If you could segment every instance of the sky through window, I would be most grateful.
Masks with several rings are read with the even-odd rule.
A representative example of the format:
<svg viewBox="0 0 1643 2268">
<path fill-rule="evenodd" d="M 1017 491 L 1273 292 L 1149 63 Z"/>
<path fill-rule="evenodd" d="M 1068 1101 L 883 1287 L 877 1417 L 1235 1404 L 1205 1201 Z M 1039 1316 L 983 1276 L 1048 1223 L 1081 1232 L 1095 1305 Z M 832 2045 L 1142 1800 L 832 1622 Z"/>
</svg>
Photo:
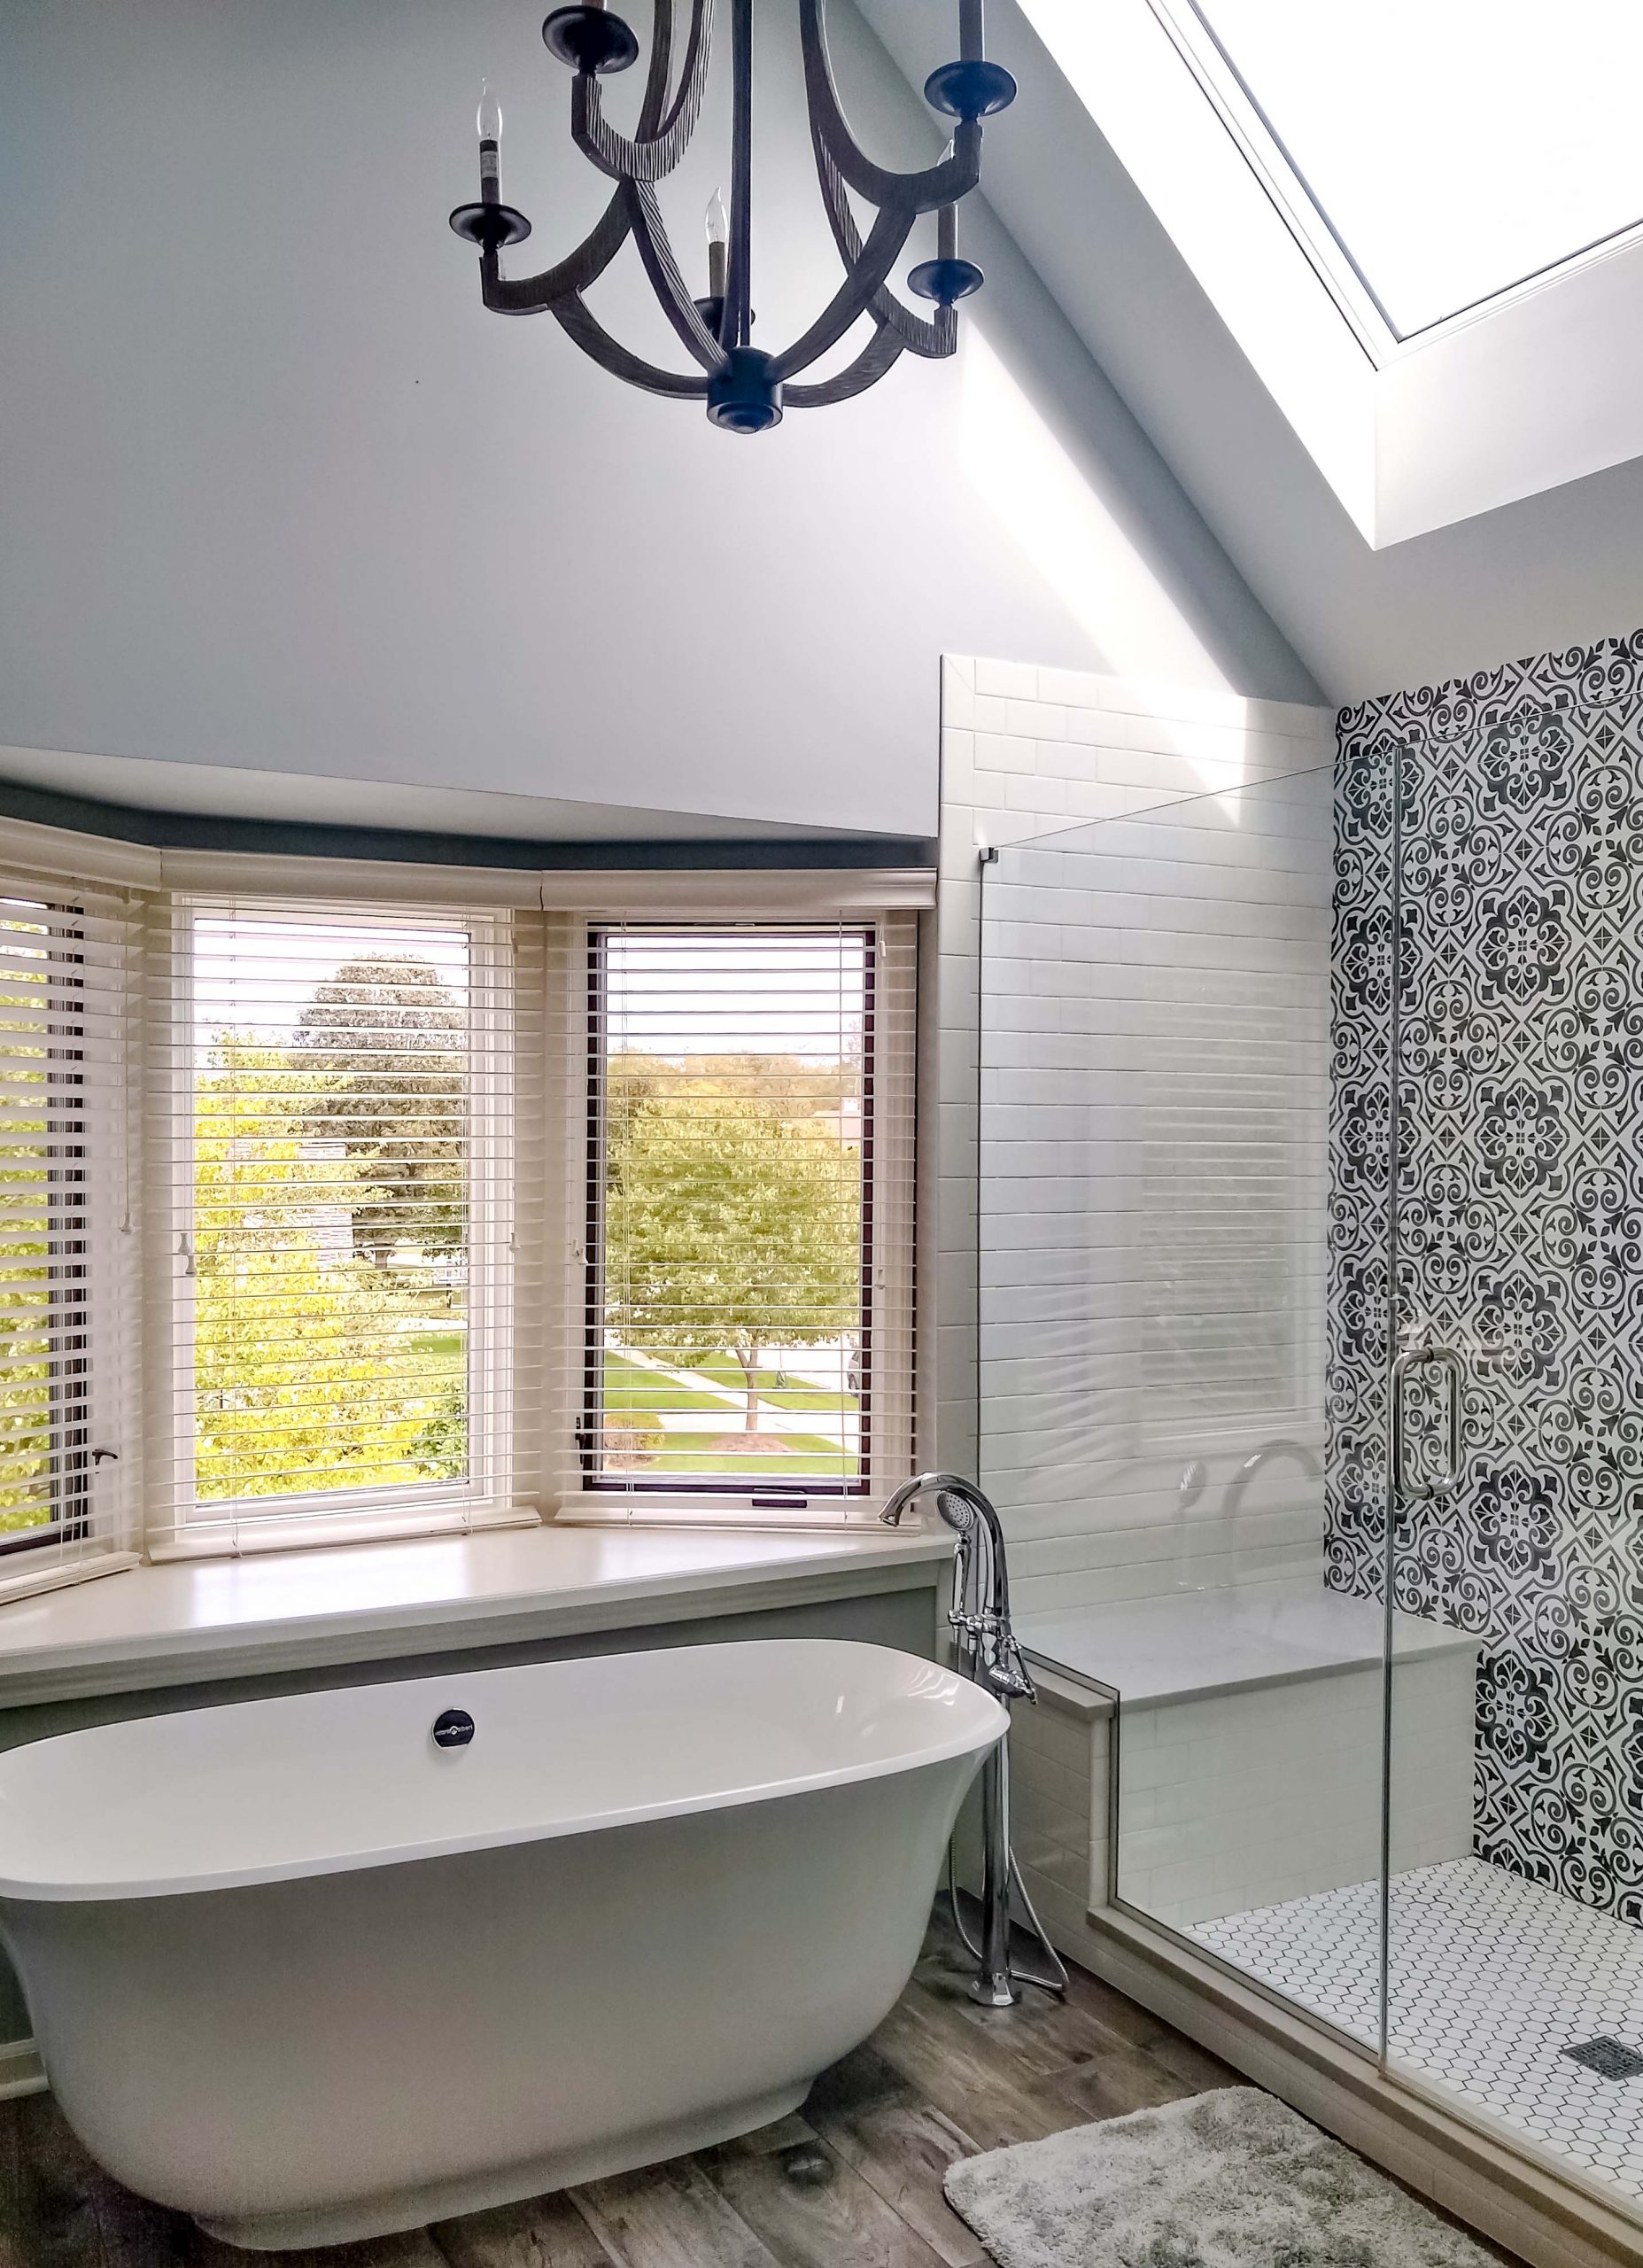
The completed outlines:
<svg viewBox="0 0 1643 2268">
<path fill-rule="evenodd" d="M 1398 335 L 1407 337 L 1566 260 L 1643 220 L 1643 149 L 1636 128 L 1636 90 L 1643 77 L 1643 8 L 1628 0 L 1181 0 L 1175 19 L 1202 43 L 1206 26 Z"/>
</svg>

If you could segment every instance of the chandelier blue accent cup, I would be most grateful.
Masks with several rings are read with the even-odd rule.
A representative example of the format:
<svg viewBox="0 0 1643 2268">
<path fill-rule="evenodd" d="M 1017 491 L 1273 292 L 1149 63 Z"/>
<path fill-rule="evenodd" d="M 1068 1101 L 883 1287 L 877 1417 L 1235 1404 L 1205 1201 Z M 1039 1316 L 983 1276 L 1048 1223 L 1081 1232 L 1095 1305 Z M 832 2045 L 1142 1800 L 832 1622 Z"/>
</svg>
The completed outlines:
<svg viewBox="0 0 1643 2268">
<path fill-rule="evenodd" d="M 936 164 L 903 175 L 878 166 L 856 143 L 840 103 L 828 50 L 825 0 L 797 0 L 811 145 L 824 207 L 845 275 L 837 291 L 802 335 L 779 352 L 753 344 L 751 292 L 754 0 L 729 0 L 732 94 L 729 209 L 716 194 L 708 210 L 708 292 L 689 291 L 660 212 L 656 188 L 679 164 L 698 121 L 712 50 L 714 0 L 656 0 L 639 125 L 632 137 L 617 132 L 604 117 L 600 81 L 639 61 L 640 43 L 630 27 L 601 0 L 554 9 L 542 27 L 547 49 L 572 70 L 571 135 L 579 151 L 616 185 L 602 216 L 579 246 L 531 278 L 504 277 L 500 253 L 531 235 L 529 220 L 500 199 L 501 112 L 487 89 L 479 108 L 480 199 L 453 210 L 449 225 L 479 251 L 483 304 L 500 315 L 551 314 L 581 349 L 613 375 L 653 393 L 702 401 L 711 423 L 744 435 L 771 430 L 789 408 L 822 408 L 865 392 L 906 353 L 934 361 L 957 351 L 957 303 L 981 288 L 983 271 L 957 251 L 957 206 L 979 184 L 983 119 L 1006 109 L 1018 91 L 1011 74 L 985 55 L 984 0 L 958 0 L 958 58 L 932 72 L 924 90 L 932 107 L 955 121 L 950 144 Z M 593 315 L 585 295 L 630 240 L 694 369 L 666 369 L 625 347 Z M 934 309 L 925 317 L 892 291 L 889 279 L 920 216 L 936 215 L 936 256 L 913 266 L 906 288 Z M 825 378 L 802 377 L 865 318 L 872 330 L 852 360 Z M 874 214 L 864 234 L 851 198 Z"/>
</svg>

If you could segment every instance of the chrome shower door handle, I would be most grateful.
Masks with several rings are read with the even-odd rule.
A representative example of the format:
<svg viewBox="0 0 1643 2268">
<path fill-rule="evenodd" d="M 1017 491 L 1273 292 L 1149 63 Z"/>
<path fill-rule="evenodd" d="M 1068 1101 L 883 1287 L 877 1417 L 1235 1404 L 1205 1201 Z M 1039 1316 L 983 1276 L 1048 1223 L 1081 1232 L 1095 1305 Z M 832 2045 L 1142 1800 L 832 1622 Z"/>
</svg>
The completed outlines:
<svg viewBox="0 0 1643 2268">
<path fill-rule="evenodd" d="M 1399 1495 L 1423 1502 L 1458 1487 L 1462 1472 L 1461 1409 L 1464 1372 L 1461 1357 L 1456 1348 L 1429 1343 L 1396 1357 L 1391 1374 L 1391 1442 L 1394 1486 Z M 1429 1367 L 1444 1370 L 1448 1379 L 1445 1469 L 1427 1479 L 1408 1471 L 1408 1436 L 1405 1416 L 1405 1383 L 1414 1371 Z"/>
<path fill-rule="evenodd" d="M 1392 1485 L 1395 1495 L 1422 1498 L 1433 1493 L 1426 1485 L 1410 1479 L 1406 1472 L 1407 1429 L 1404 1418 L 1406 1381 L 1411 1372 L 1424 1365 L 1425 1352 L 1418 1350 L 1405 1353 L 1396 1357 L 1391 1367 L 1390 1399 L 1391 1460 Z"/>
<path fill-rule="evenodd" d="M 1445 1347 L 1435 1350 L 1436 1363 L 1448 1373 L 1447 1469 L 1433 1484 L 1435 1493 L 1448 1494 L 1459 1487 L 1462 1475 L 1462 1402 L 1464 1371 L 1461 1356 L 1456 1349 Z"/>
</svg>

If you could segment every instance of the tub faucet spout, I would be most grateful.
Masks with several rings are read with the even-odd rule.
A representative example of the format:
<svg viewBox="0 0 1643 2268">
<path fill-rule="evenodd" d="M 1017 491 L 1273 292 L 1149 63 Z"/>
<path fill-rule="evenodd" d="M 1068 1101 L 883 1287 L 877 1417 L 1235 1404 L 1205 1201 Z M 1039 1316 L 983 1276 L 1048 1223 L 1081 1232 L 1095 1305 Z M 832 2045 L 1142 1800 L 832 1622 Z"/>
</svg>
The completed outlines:
<svg viewBox="0 0 1643 2268">
<path fill-rule="evenodd" d="M 1011 1628 L 1006 1557 L 1002 1526 L 994 1505 L 977 1486 L 952 1473 L 925 1473 L 904 1483 L 892 1495 L 880 1514 L 882 1523 L 897 1526 L 906 1508 L 925 1495 L 934 1495 L 942 1518 L 957 1534 L 955 1600 L 948 1619 L 967 1656 L 972 1675 L 1003 1702 L 1036 1699 L 1035 1690 Z"/>
<path fill-rule="evenodd" d="M 1284 1456 L 1299 1465 L 1309 1480 L 1322 1480 L 1323 1468 L 1312 1447 L 1301 1441 L 1283 1437 L 1263 1444 L 1242 1461 L 1225 1494 L 1224 1516 L 1230 1520 L 1237 1518 L 1245 1490 L 1257 1473 L 1271 1460 Z"/>
</svg>

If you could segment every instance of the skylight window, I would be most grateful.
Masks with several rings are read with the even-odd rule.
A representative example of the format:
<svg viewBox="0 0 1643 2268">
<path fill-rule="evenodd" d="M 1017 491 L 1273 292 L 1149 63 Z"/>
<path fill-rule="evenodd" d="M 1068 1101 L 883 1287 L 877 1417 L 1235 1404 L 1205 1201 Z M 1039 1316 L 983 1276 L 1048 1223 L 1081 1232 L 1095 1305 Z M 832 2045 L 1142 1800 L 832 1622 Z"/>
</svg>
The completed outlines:
<svg viewBox="0 0 1643 2268">
<path fill-rule="evenodd" d="M 1307 232 L 1337 247 L 1397 338 L 1407 338 L 1606 243 L 1643 221 L 1643 149 L 1636 128 L 1637 88 L 1643 80 L 1643 7 L 1624 0 L 1179 0 L 1167 12 L 1202 73 L 1281 177 L 1286 163 L 1322 229 Z"/>
<path fill-rule="evenodd" d="M 1144 198 L 1180 258 L 1367 542 L 1383 549 L 1643 455 L 1643 154 L 1630 113 L 1643 74 L 1643 5 L 1630 0 L 1016 0 L 1066 87 Z M 1092 241 L 1089 288 L 1119 324 L 1127 270 Z"/>
</svg>

